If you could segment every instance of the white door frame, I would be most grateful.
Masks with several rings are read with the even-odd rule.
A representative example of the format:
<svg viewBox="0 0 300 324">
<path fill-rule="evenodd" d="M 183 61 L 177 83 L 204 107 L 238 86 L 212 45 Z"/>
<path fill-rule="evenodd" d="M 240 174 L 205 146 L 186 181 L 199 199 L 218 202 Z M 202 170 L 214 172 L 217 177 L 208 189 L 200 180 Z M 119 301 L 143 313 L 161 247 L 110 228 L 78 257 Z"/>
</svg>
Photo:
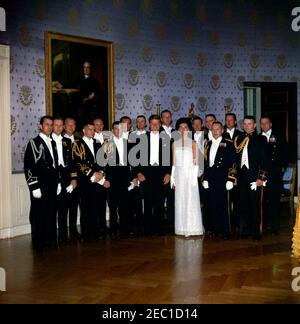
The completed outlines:
<svg viewBox="0 0 300 324">
<path fill-rule="evenodd" d="M 11 159 L 11 124 L 10 101 L 10 47 L 5 45 L 0 45 L 0 177 L 1 181 L 0 188 L 0 238 L 5 230 L 12 227 L 12 217 L 11 194 L 12 164 Z"/>
</svg>

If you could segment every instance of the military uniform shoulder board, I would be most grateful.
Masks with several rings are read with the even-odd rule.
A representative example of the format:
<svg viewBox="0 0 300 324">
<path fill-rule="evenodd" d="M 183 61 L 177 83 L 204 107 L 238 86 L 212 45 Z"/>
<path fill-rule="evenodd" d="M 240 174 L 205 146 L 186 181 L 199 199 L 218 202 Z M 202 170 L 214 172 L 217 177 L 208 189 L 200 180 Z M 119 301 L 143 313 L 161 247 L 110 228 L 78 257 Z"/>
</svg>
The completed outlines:
<svg viewBox="0 0 300 324">
<path fill-rule="evenodd" d="M 225 141 L 232 143 L 233 143 L 233 140 L 226 138 L 225 137 Z"/>
</svg>

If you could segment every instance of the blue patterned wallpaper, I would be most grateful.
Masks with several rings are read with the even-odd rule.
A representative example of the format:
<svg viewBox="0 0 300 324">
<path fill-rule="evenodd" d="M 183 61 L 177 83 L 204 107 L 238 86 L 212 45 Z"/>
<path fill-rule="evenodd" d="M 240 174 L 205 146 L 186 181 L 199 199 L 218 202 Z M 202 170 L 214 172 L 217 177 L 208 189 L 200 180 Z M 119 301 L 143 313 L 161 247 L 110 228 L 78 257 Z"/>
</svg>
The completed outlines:
<svg viewBox="0 0 300 324">
<path fill-rule="evenodd" d="M 296 1 L 256 1 L 236 0 L 228 1 L 182 0 L 69 0 L 64 1 L 32 0 L 10 0 L 5 7 L 7 11 L 7 32 L 0 34 L 0 42 L 11 45 L 11 96 L 13 171 L 22 171 L 25 146 L 29 138 L 35 136 L 39 119 L 45 112 L 44 31 L 50 31 L 111 41 L 115 43 L 115 97 L 116 119 L 125 114 L 134 118 L 139 114 L 151 115 L 155 110 L 156 103 L 161 103 L 162 107 L 171 109 L 174 113 L 174 120 L 183 115 L 187 115 L 188 109 L 194 102 L 197 115 L 203 116 L 209 112 L 215 113 L 222 122 L 224 118 L 224 106 L 229 104 L 241 120 L 243 113 L 243 100 L 242 81 L 263 81 L 300 82 L 300 33 L 291 32 L 291 11 Z"/>
</svg>

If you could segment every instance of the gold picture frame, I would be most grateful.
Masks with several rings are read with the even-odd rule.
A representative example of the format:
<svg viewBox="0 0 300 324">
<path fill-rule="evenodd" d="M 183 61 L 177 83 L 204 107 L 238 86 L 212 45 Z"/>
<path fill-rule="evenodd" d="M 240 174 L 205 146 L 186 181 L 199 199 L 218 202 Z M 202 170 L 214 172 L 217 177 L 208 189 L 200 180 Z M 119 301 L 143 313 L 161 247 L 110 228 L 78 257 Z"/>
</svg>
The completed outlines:
<svg viewBox="0 0 300 324">
<path fill-rule="evenodd" d="M 82 120 L 80 110 L 82 111 L 82 102 L 80 96 L 80 87 L 76 87 L 76 77 L 83 77 L 83 64 L 86 62 L 91 62 L 93 78 L 99 83 L 99 103 L 95 104 L 92 113 L 92 117 L 99 117 L 103 118 L 106 128 L 109 129 L 115 117 L 114 100 L 114 64 L 113 43 L 111 42 L 46 31 L 45 34 L 45 49 L 46 93 L 46 109 L 48 115 L 59 116 L 63 118 L 72 117 L 76 119 L 79 125 Z"/>
</svg>

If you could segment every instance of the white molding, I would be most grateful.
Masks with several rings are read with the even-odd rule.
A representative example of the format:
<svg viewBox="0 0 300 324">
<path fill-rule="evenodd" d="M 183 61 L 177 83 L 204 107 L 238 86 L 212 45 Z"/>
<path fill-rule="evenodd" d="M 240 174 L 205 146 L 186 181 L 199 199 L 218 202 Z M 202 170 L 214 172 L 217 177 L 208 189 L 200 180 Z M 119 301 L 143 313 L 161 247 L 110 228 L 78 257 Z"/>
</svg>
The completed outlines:
<svg viewBox="0 0 300 324">
<path fill-rule="evenodd" d="M 28 225 L 24 225 L 18 226 L 12 228 L 2 229 L 0 231 L 0 239 L 7 239 L 14 238 L 20 236 L 27 235 L 31 233 L 31 228 L 29 224 Z"/>
<path fill-rule="evenodd" d="M 9 47 L 4 45 L 0 45 L 0 116 L 1 114 L 0 123 L 0 137 L 1 141 L 0 150 L 0 177 L 1 181 L 0 192 L 0 229 L 13 227 L 11 204 L 11 176 L 12 172 L 11 159 L 11 125 L 10 102 L 10 74 Z"/>
</svg>

